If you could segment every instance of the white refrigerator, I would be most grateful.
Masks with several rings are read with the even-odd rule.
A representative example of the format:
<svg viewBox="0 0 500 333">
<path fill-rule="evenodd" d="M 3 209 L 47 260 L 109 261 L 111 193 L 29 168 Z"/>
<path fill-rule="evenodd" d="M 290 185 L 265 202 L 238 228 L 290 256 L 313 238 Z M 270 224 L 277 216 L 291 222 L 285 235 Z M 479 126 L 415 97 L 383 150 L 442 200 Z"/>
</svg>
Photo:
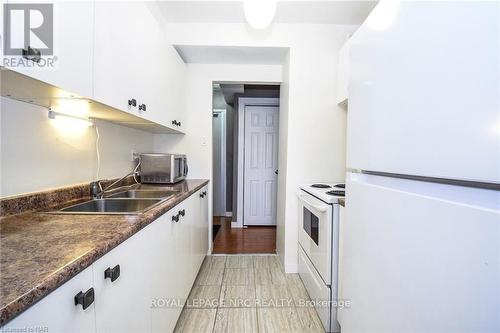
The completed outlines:
<svg viewBox="0 0 500 333">
<path fill-rule="evenodd" d="M 500 2 L 403 1 L 381 1 L 351 39 L 347 142 L 346 216 L 341 222 L 341 253 L 339 273 L 339 297 L 349 301 L 350 307 L 337 310 L 342 332 L 462 332 L 468 331 L 499 332 L 500 326 Z"/>
</svg>

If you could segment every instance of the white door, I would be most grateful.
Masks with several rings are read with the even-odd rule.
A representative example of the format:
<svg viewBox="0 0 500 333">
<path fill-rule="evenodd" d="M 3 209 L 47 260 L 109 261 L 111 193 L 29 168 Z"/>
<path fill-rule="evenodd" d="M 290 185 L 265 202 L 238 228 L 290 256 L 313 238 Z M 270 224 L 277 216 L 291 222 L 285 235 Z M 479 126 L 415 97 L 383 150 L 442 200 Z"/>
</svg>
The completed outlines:
<svg viewBox="0 0 500 333">
<path fill-rule="evenodd" d="M 213 212 L 214 216 L 225 216 L 225 142 L 225 112 L 221 111 L 214 111 L 213 114 L 213 183 L 213 190 L 214 194 L 213 199 Z"/>
<path fill-rule="evenodd" d="M 245 151 L 244 155 L 245 159 L 244 166 L 244 225 L 276 225 L 276 203 L 278 163 L 278 150 L 279 108 L 267 106 L 246 106 L 245 111 Z"/>
</svg>

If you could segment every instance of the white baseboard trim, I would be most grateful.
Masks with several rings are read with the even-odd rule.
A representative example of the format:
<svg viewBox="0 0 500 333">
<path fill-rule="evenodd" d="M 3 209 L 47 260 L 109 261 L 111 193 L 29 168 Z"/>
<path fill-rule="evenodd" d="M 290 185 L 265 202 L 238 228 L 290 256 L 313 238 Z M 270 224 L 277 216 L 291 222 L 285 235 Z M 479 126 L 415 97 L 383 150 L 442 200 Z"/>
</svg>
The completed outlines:
<svg viewBox="0 0 500 333">
<path fill-rule="evenodd" d="M 225 215 L 227 217 L 232 217 L 233 216 L 232 212 L 226 212 Z"/>
<path fill-rule="evenodd" d="M 234 228 L 243 228 L 244 226 L 240 223 L 236 221 L 232 221 L 234 222 L 231 222 L 231 227 Z"/>
</svg>

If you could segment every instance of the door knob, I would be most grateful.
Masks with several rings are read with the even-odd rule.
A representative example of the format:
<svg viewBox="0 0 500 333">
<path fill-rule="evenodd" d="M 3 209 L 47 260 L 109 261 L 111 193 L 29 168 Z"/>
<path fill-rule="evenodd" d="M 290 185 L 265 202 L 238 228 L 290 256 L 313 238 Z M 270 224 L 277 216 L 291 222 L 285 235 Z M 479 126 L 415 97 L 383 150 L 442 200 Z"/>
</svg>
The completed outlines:
<svg viewBox="0 0 500 333">
<path fill-rule="evenodd" d="M 113 282 L 120 276 L 120 265 L 117 265 L 112 269 L 108 267 L 104 272 L 104 275 L 105 279 L 108 278 L 110 278 L 112 283 Z"/>
<path fill-rule="evenodd" d="M 278 170 L 275 170 L 274 172 L 277 176 L 278 174 Z"/>
<path fill-rule="evenodd" d="M 94 289 L 90 287 L 84 294 L 81 290 L 74 298 L 75 306 L 79 304 L 81 304 L 84 310 L 88 308 L 94 301 L 95 294 L 94 293 Z"/>
</svg>

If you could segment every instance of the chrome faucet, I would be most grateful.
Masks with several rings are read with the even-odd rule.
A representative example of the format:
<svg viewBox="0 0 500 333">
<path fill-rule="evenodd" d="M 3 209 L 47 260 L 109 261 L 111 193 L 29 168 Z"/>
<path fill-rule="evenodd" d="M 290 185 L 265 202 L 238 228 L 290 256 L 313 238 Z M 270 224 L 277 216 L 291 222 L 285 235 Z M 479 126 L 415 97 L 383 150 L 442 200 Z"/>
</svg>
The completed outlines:
<svg viewBox="0 0 500 333">
<path fill-rule="evenodd" d="M 136 173 L 136 169 L 132 172 L 127 174 L 121 178 L 115 181 L 114 182 L 103 189 L 101 184 L 101 180 L 94 181 L 90 183 L 90 189 L 91 197 L 94 199 L 101 199 L 106 192 L 112 189 L 112 187 L 119 183 L 126 178 Z"/>
</svg>

